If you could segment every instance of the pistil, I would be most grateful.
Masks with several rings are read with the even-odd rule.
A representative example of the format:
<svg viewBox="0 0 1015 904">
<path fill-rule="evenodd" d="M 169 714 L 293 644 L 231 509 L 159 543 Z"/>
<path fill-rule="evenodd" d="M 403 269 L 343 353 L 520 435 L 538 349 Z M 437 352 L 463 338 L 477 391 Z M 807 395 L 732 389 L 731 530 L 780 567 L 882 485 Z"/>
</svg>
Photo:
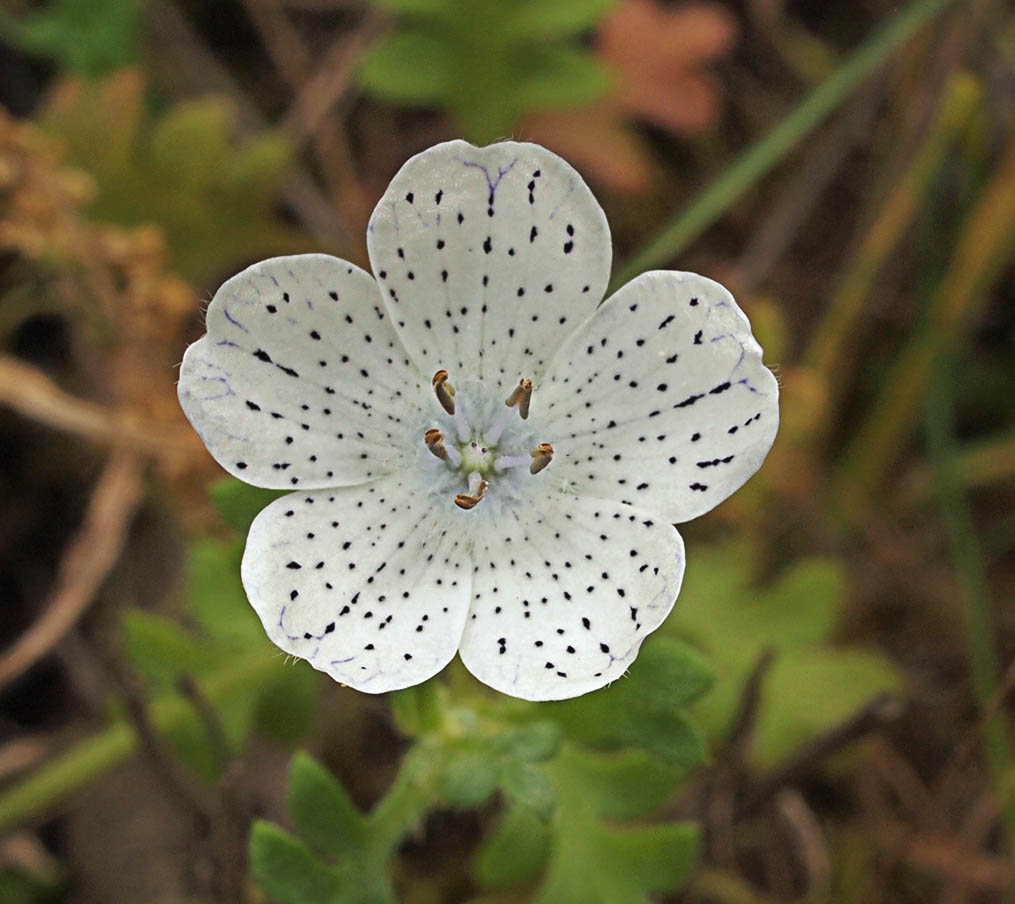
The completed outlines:
<svg viewBox="0 0 1015 904">
<path fill-rule="evenodd" d="M 541 443 L 527 454 L 498 454 L 497 445 L 517 413 L 523 420 L 528 417 L 533 389 L 532 379 L 522 378 L 505 401 L 505 406 L 489 430 L 483 431 L 481 424 L 470 424 L 470 405 L 456 406 L 456 391 L 449 381 L 448 370 L 440 369 L 433 376 L 432 383 L 436 397 L 444 410 L 453 418 L 457 441 L 446 442 L 445 434 L 438 428 L 427 429 L 423 438 L 428 451 L 436 458 L 446 463 L 468 481 L 468 491 L 454 495 L 454 503 L 463 510 L 472 510 L 485 498 L 492 475 L 527 466 L 530 474 L 537 475 L 551 463 L 555 451 L 550 443 Z"/>
</svg>

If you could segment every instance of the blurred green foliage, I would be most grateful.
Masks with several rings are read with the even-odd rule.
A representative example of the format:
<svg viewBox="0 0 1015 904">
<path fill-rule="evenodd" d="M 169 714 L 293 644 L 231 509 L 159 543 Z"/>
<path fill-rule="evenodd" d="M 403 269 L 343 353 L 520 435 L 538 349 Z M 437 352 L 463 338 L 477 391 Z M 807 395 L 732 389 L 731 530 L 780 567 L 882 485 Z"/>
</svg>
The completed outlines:
<svg viewBox="0 0 1015 904">
<path fill-rule="evenodd" d="M 133 669 L 146 678 L 154 692 L 172 691 L 182 679 L 198 679 L 219 670 L 224 659 L 248 657 L 253 649 L 271 648 L 258 618 L 249 605 L 239 578 L 243 539 L 195 541 L 188 550 L 184 619 L 190 627 L 181 626 L 180 619 L 138 610 L 129 610 L 124 617 L 125 650 Z M 300 661 L 274 671 L 269 680 L 219 707 L 217 714 L 231 754 L 237 754 L 253 730 L 289 743 L 305 736 L 312 722 L 319 676 L 307 663 Z M 186 721 L 170 734 L 170 740 L 180 757 L 205 781 L 214 781 L 223 765 L 204 725 Z M 278 495 L 225 480 L 214 494 L 226 521 L 243 533 L 259 508 Z"/>
<path fill-rule="evenodd" d="M 900 690 L 900 677 L 885 656 L 870 651 L 836 647 L 831 643 L 843 602 L 847 576 L 841 561 L 816 557 L 798 560 L 772 586 L 753 587 L 750 577 L 752 553 L 748 547 L 695 548 L 677 607 L 660 632 L 682 636 L 711 657 L 717 672 L 715 686 L 692 709 L 713 739 L 721 740 L 732 726 L 746 680 L 766 649 L 775 652 L 774 662 L 763 682 L 752 751 L 757 764 L 768 768 L 817 735 L 847 719 L 880 692 Z"/>
<path fill-rule="evenodd" d="M 449 111 L 466 139 L 484 144 L 509 134 L 528 112 L 581 106 L 600 98 L 608 88 L 610 78 L 593 53 L 576 38 L 597 24 L 617 0 L 561 0 L 546 4 L 543 0 L 372 0 L 376 5 L 398 13 L 398 28 L 374 47 L 360 68 L 360 83 L 374 95 L 397 103 Z"/>
<path fill-rule="evenodd" d="M 55 0 L 18 20 L 0 9 L 0 30 L 20 48 L 31 54 L 50 58 L 65 71 L 87 77 L 99 77 L 136 62 L 139 55 L 139 32 L 141 0 Z"/>
<path fill-rule="evenodd" d="M 47 904 L 58 901 L 63 891 L 64 881 L 46 881 L 38 877 L 26 875 L 19 871 L 0 871 L 0 900 L 7 904 Z"/>
<path fill-rule="evenodd" d="M 234 139 L 233 107 L 223 98 L 207 97 L 181 103 L 156 116 L 147 105 L 144 80 L 137 71 L 127 69 L 96 84 L 73 81 L 62 84 L 40 117 L 40 125 L 64 142 L 68 161 L 93 175 L 100 190 L 89 211 L 95 218 L 125 226 L 156 223 L 163 229 L 177 271 L 197 283 L 217 279 L 223 268 L 235 267 L 266 256 L 312 250 L 307 236 L 281 222 L 275 209 L 279 188 L 292 163 L 288 143 L 279 133 L 265 132 L 238 143 Z"/>
</svg>

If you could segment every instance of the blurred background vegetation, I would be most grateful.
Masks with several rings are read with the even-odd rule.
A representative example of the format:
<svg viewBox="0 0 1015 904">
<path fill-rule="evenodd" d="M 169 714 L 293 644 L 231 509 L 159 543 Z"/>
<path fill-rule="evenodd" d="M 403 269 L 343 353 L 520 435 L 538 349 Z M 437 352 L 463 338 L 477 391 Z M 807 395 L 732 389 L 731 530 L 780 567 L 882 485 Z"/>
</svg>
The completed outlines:
<svg viewBox="0 0 1015 904">
<path fill-rule="evenodd" d="M 1015 768 L 1011 754 L 1015 688 L 1015 296 L 1015 20 L 1004 0 L 825 3 L 800 0 L 3 0 L 0 24 L 0 900 L 14 904 L 134 902 L 453 902 L 974 904 L 1015 900 Z M 761 473 L 719 510 L 686 527 L 689 574 L 676 610 L 622 682 L 581 700 L 535 707 L 476 686 L 457 663 L 423 688 L 377 698 L 348 691 L 277 655 L 245 602 L 237 573 L 245 529 L 267 495 L 222 479 L 175 403 L 175 366 L 201 330 L 201 308 L 223 279 L 263 256 L 321 249 L 366 266 L 365 226 L 374 202 L 407 156 L 452 136 L 535 140 L 561 153 L 583 173 L 604 205 L 615 237 L 616 285 L 650 266 L 696 270 L 727 283 L 747 311 L 781 381 L 783 428 Z"/>
</svg>

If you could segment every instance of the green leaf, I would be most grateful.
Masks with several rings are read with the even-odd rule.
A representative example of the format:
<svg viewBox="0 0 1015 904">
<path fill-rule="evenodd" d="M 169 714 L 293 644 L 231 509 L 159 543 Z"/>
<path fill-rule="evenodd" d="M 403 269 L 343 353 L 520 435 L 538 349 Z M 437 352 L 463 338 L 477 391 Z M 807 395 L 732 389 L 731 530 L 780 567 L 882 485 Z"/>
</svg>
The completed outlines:
<svg viewBox="0 0 1015 904">
<path fill-rule="evenodd" d="M 363 61 L 359 71 L 360 82 L 368 90 L 385 99 L 399 103 L 428 106 L 438 106 L 447 101 L 456 91 L 455 71 L 445 45 L 439 38 L 423 30 L 404 29 L 390 35 L 372 49 Z"/>
<path fill-rule="evenodd" d="M 48 880 L 14 871 L 0 871 L 0 900 L 7 904 L 56 904 L 61 898 L 61 883 L 56 881 L 55 877 Z"/>
<path fill-rule="evenodd" d="M 259 619 L 247 600 L 240 580 L 241 542 L 226 543 L 208 540 L 198 540 L 192 544 L 187 557 L 187 583 L 191 611 L 198 625 L 208 637 L 228 645 L 249 646 L 265 643 L 265 635 Z"/>
<path fill-rule="evenodd" d="M 779 762 L 815 736 L 816 727 L 834 726 L 854 715 L 860 707 L 884 691 L 899 688 L 899 677 L 888 659 L 868 651 L 847 649 L 834 651 L 815 648 L 776 660 L 762 690 L 760 710 L 763 714 L 753 740 L 755 753 L 759 761 L 768 764 Z"/>
<path fill-rule="evenodd" d="M 560 740 L 561 733 L 557 724 L 551 721 L 539 721 L 517 728 L 505 728 L 496 735 L 492 743 L 493 750 L 507 757 L 513 757 L 523 760 L 537 762 L 548 759 L 556 753 Z"/>
<path fill-rule="evenodd" d="M 258 820 L 253 826 L 249 844 L 250 865 L 254 878 L 267 895 L 279 904 L 335 904 L 342 892 L 342 883 L 337 870 L 319 861 L 304 843 L 274 824 Z"/>
<path fill-rule="evenodd" d="M 303 837 L 322 852 L 336 856 L 348 855 L 362 846 L 366 829 L 364 816 L 354 804 L 339 781 L 327 770 L 306 753 L 298 752 L 292 760 L 288 780 L 288 805 L 295 826 Z"/>
<path fill-rule="evenodd" d="M 476 879 L 486 890 L 497 891 L 509 888 L 531 880 L 540 872 L 547 858 L 550 833 L 546 822 L 526 806 L 511 806 L 504 812 L 492 833 L 483 840 L 473 860 L 473 871 Z"/>
<path fill-rule="evenodd" d="M 596 101 L 605 94 L 610 85 L 610 77 L 595 55 L 584 49 L 565 46 L 544 46 L 533 45 L 523 47 L 514 57 L 514 66 L 517 73 L 517 84 L 512 88 L 511 103 L 521 112 L 584 106 Z"/>
<path fill-rule="evenodd" d="M 663 635 L 681 635 L 706 651 L 714 660 L 718 678 L 712 690 L 692 707 L 711 738 L 721 738 L 731 727 L 747 678 L 765 649 L 773 649 L 777 656 L 764 682 L 752 749 L 758 765 L 767 768 L 802 744 L 851 715 L 878 693 L 899 689 L 900 680 L 886 659 L 870 653 L 833 647 L 829 644 L 845 588 L 844 566 L 831 559 L 814 558 L 800 561 L 769 587 L 758 588 L 750 583 L 751 554 L 735 547 L 696 551 L 686 576 L 680 604 L 661 629 Z"/>
<path fill-rule="evenodd" d="M 443 19 L 454 15 L 456 5 L 454 0 L 369 0 L 372 5 L 404 15 L 422 18 Z"/>
<path fill-rule="evenodd" d="M 569 751 L 565 751 L 551 769 L 557 787 L 558 807 L 553 824 L 554 830 L 546 876 L 535 899 L 540 904 L 648 904 L 651 895 L 675 891 L 686 880 L 697 858 L 698 838 L 696 827 L 688 824 L 667 823 L 644 826 L 615 826 L 604 822 L 598 805 L 602 797 L 590 789 L 594 781 L 587 770 L 577 769 Z"/>
<path fill-rule="evenodd" d="M 490 798 L 496 790 L 499 779 L 499 765 L 492 754 L 473 750 L 459 751 L 452 757 L 443 774 L 443 797 L 450 806 L 462 808 L 470 808 L 478 806 Z"/>
<path fill-rule="evenodd" d="M 629 820 L 655 813 L 671 796 L 688 774 L 686 769 L 667 763 L 642 751 L 631 749 L 609 753 L 597 753 L 568 746 L 550 771 L 555 776 L 557 769 L 567 769 L 569 784 L 576 784 L 582 787 L 590 808 L 598 815 L 607 820 Z"/>
<path fill-rule="evenodd" d="M 222 187 L 230 196 L 245 196 L 254 207 L 268 210 L 275 203 L 293 154 L 284 134 L 268 131 L 234 150 L 231 161 L 222 174 Z M 252 498 L 259 496 L 265 499 L 264 505 L 285 492 L 250 487 L 245 484 L 240 484 L 254 491 Z M 247 529 L 255 511 L 245 523 L 235 529 L 243 531 Z"/>
<path fill-rule="evenodd" d="M 515 38 L 546 40 L 567 37 L 591 29 L 598 24 L 613 7 L 617 5 L 618 0 L 554 0 L 550 2 L 543 0 L 522 0 L 506 10 L 508 20 L 505 26 Z"/>
<path fill-rule="evenodd" d="M 250 486 L 233 478 L 225 478 L 215 483 L 210 490 L 211 501 L 224 521 L 239 534 L 245 535 L 256 515 L 270 503 L 281 496 L 286 495 L 286 491 L 269 490 Z"/>
<path fill-rule="evenodd" d="M 715 682 L 714 667 L 700 652 L 683 641 L 662 636 L 654 636 L 639 652 L 636 675 L 639 683 L 638 698 L 651 707 L 666 708 L 689 705 L 709 691 Z"/>
<path fill-rule="evenodd" d="M 143 79 L 135 70 L 122 70 L 93 86 L 69 79 L 59 83 L 39 118 L 42 128 L 61 139 L 67 150 L 67 161 L 93 175 L 100 191 L 88 211 L 95 218 L 130 228 L 141 224 L 158 223 L 165 235 L 175 268 L 188 279 L 202 283 L 220 278 L 224 269 L 268 256 L 314 250 L 313 242 L 280 220 L 277 209 L 277 189 L 292 160 L 278 133 L 267 132 L 237 144 L 233 135 L 234 105 L 222 99 L 203 99 L 172 107 L 161 117 L 152 117 Z"/>
<path fill-rule="evenodd" d="M 530 111 L 586 104 L 601 96 L 609 86 L 609 76 L 593 54 L 569 38 L 597 22 L 614 0 L 564 0 L 559 5 L 538 0 L 473 0 L 440 4 L 427 0 L 396 0 L 389 5 L 403 14 L 399 30 L 381 40 L 364 61 L 359 75 L 363 86 L 384 99 L 401 103 L 441 108 L 450 113 L 467 139 L 485 144 L 512 130 Z"/>
<path fill-rule="evenodd" d="M 175 753 L 197 777 L 207 784 L 212 785 L 220 778 L 222 764 L 218 759 L 216 750 L 210 738 L 206 724 L 201 720 L 193 721 L 187 720 L 167 733 L 167 740 Z M 216 716 L 225 738 L 228 753 L 237 754 L 249 734 L 256 698 L 249 696 L 244 698 L 238 698 L 216 708 Z"/>
<path fill-rule="evenodd" d="M 685 644 L 654 635 L 645 645 L 626 678 L 592 694 L 571 700 L 545 705 L 545 711 L 555 718 L 568 736 L 585 745 L 605 749 L 638 746 L 677 765 L 690 767 L 706 761 L 707 751 L 703 737 L 684 711 L 684 705 L 698 696 L 711 682 L 711 673 L 701 657 Z"/>
<path fill-rule="evenodd" d="M 286 668 L 278 670 L 273 681 L 265 686 L 258 699 L 254 719 L 257 730 L 269 737 L 284 744 L 293 744 L 305 737 L 312 728 L 317 710 L 320 673 L 303 660 L 286 663 Z"/>
<path fill-rule="evenodd" d="M 0 28 L 10 40 L 28 52 L 52 58 L 64 69 L 88 77 L 98 77 L 135 62 L 138 57 L 138 39 L 140 20 L 140 0 L 54 0 L 44 7 L 18 20 L 0 11 Z"/>
<path fill-rule="evenodd" d="M 182 674 L 199 675 L 214 667 L 220 661 L 215 654 L 198 643 L 176 623 L 164 617 L 137 610 L 130 610 L 124 614 L 123 623 L 126 651 L 131 665 L 154 684 L 163 688 L 172 687 Z"/>
<path fill-rule="evenodd" d="M 684 884 L 696 861 L 698 848 L 697 828 L 689 824 L 665 824 L 619 831 L 599 825 L 587 828 L 573 822 L 560 836 L 551 857 L 547 875 L 535 900 L 539 904 L 651 904 L 650 895 L 675 890 Z"/>
<path fill-rule="evenodd" d="M 212 97 L 186 101 L 171 109 L 156 123 L 152 131 L 149 149 L 150 158 L 156 172 L 161 178 L 170 183 L 189 183 L 191 188 L 200 192 L 210 191 L 218 176 L 228 166 L 231 153 L 229 134 L 232 119 L 231 108 L 223 99 Z"/>
<path fill-rule="evenodd" d="M 538 766 L 519 760 L 509 760 L 504 763 L 500 778 L 501 787 L 506 798 L 515 805 L 526 807 L 541 817 L 548 818 L 552 812 L 555 802 L 555 794 L 554 789 L 546 774 Z"/>
</svg>

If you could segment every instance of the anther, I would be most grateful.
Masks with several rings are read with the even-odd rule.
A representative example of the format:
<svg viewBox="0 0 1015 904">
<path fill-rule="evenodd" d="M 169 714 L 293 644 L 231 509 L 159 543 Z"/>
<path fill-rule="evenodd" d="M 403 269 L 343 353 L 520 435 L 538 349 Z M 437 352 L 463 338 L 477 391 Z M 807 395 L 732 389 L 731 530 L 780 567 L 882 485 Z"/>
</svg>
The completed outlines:
<svg viewBox="0 0 1015 904">
<path fill-rule="evenodd" d="M 432 381 L 435 393 L 440 404 L 449 415 L 455 415 L 455 391 L 452 385 L 448 381 L 449 373 L 444 369 L 440 369 L 434 375 Z"/>
<path fill-rule="evenodd" d="M 548 443 L 542 443 L 534 449 L 530 451 L 532 461 L 529 467 L 530 473 L 534 475 L 546 468 L 551 462 L 554 455 L 554 451 L 552 445 Z"/>
<path fill-rule="evenodd" d="M 465 510 L 470 510 L 480 503 L 485 496 L 488 486 L 487 481 L 481 480 L 473 493 L 467 494 L 459 494 L 455 496 L 454 501 L 456 505 Z"/>
<path fill-rule="evenodd" d="M 443 442 L 443 433 L 439 430 L 435 428 L 427 430 L 424 436 L 425 443 L 432 454 L 443 461 L 447 461 L 449 458 L 448 451 Z"/>
<path fill-rule="evenodd" d="M 532 381 L 527 378 L 522 378 L 519 383 L 506 400 L 505 404 L 509 407 L 518 407 L 520 416 L 524 420 L 528 417 L 532 391 Z"/>
</svg>

